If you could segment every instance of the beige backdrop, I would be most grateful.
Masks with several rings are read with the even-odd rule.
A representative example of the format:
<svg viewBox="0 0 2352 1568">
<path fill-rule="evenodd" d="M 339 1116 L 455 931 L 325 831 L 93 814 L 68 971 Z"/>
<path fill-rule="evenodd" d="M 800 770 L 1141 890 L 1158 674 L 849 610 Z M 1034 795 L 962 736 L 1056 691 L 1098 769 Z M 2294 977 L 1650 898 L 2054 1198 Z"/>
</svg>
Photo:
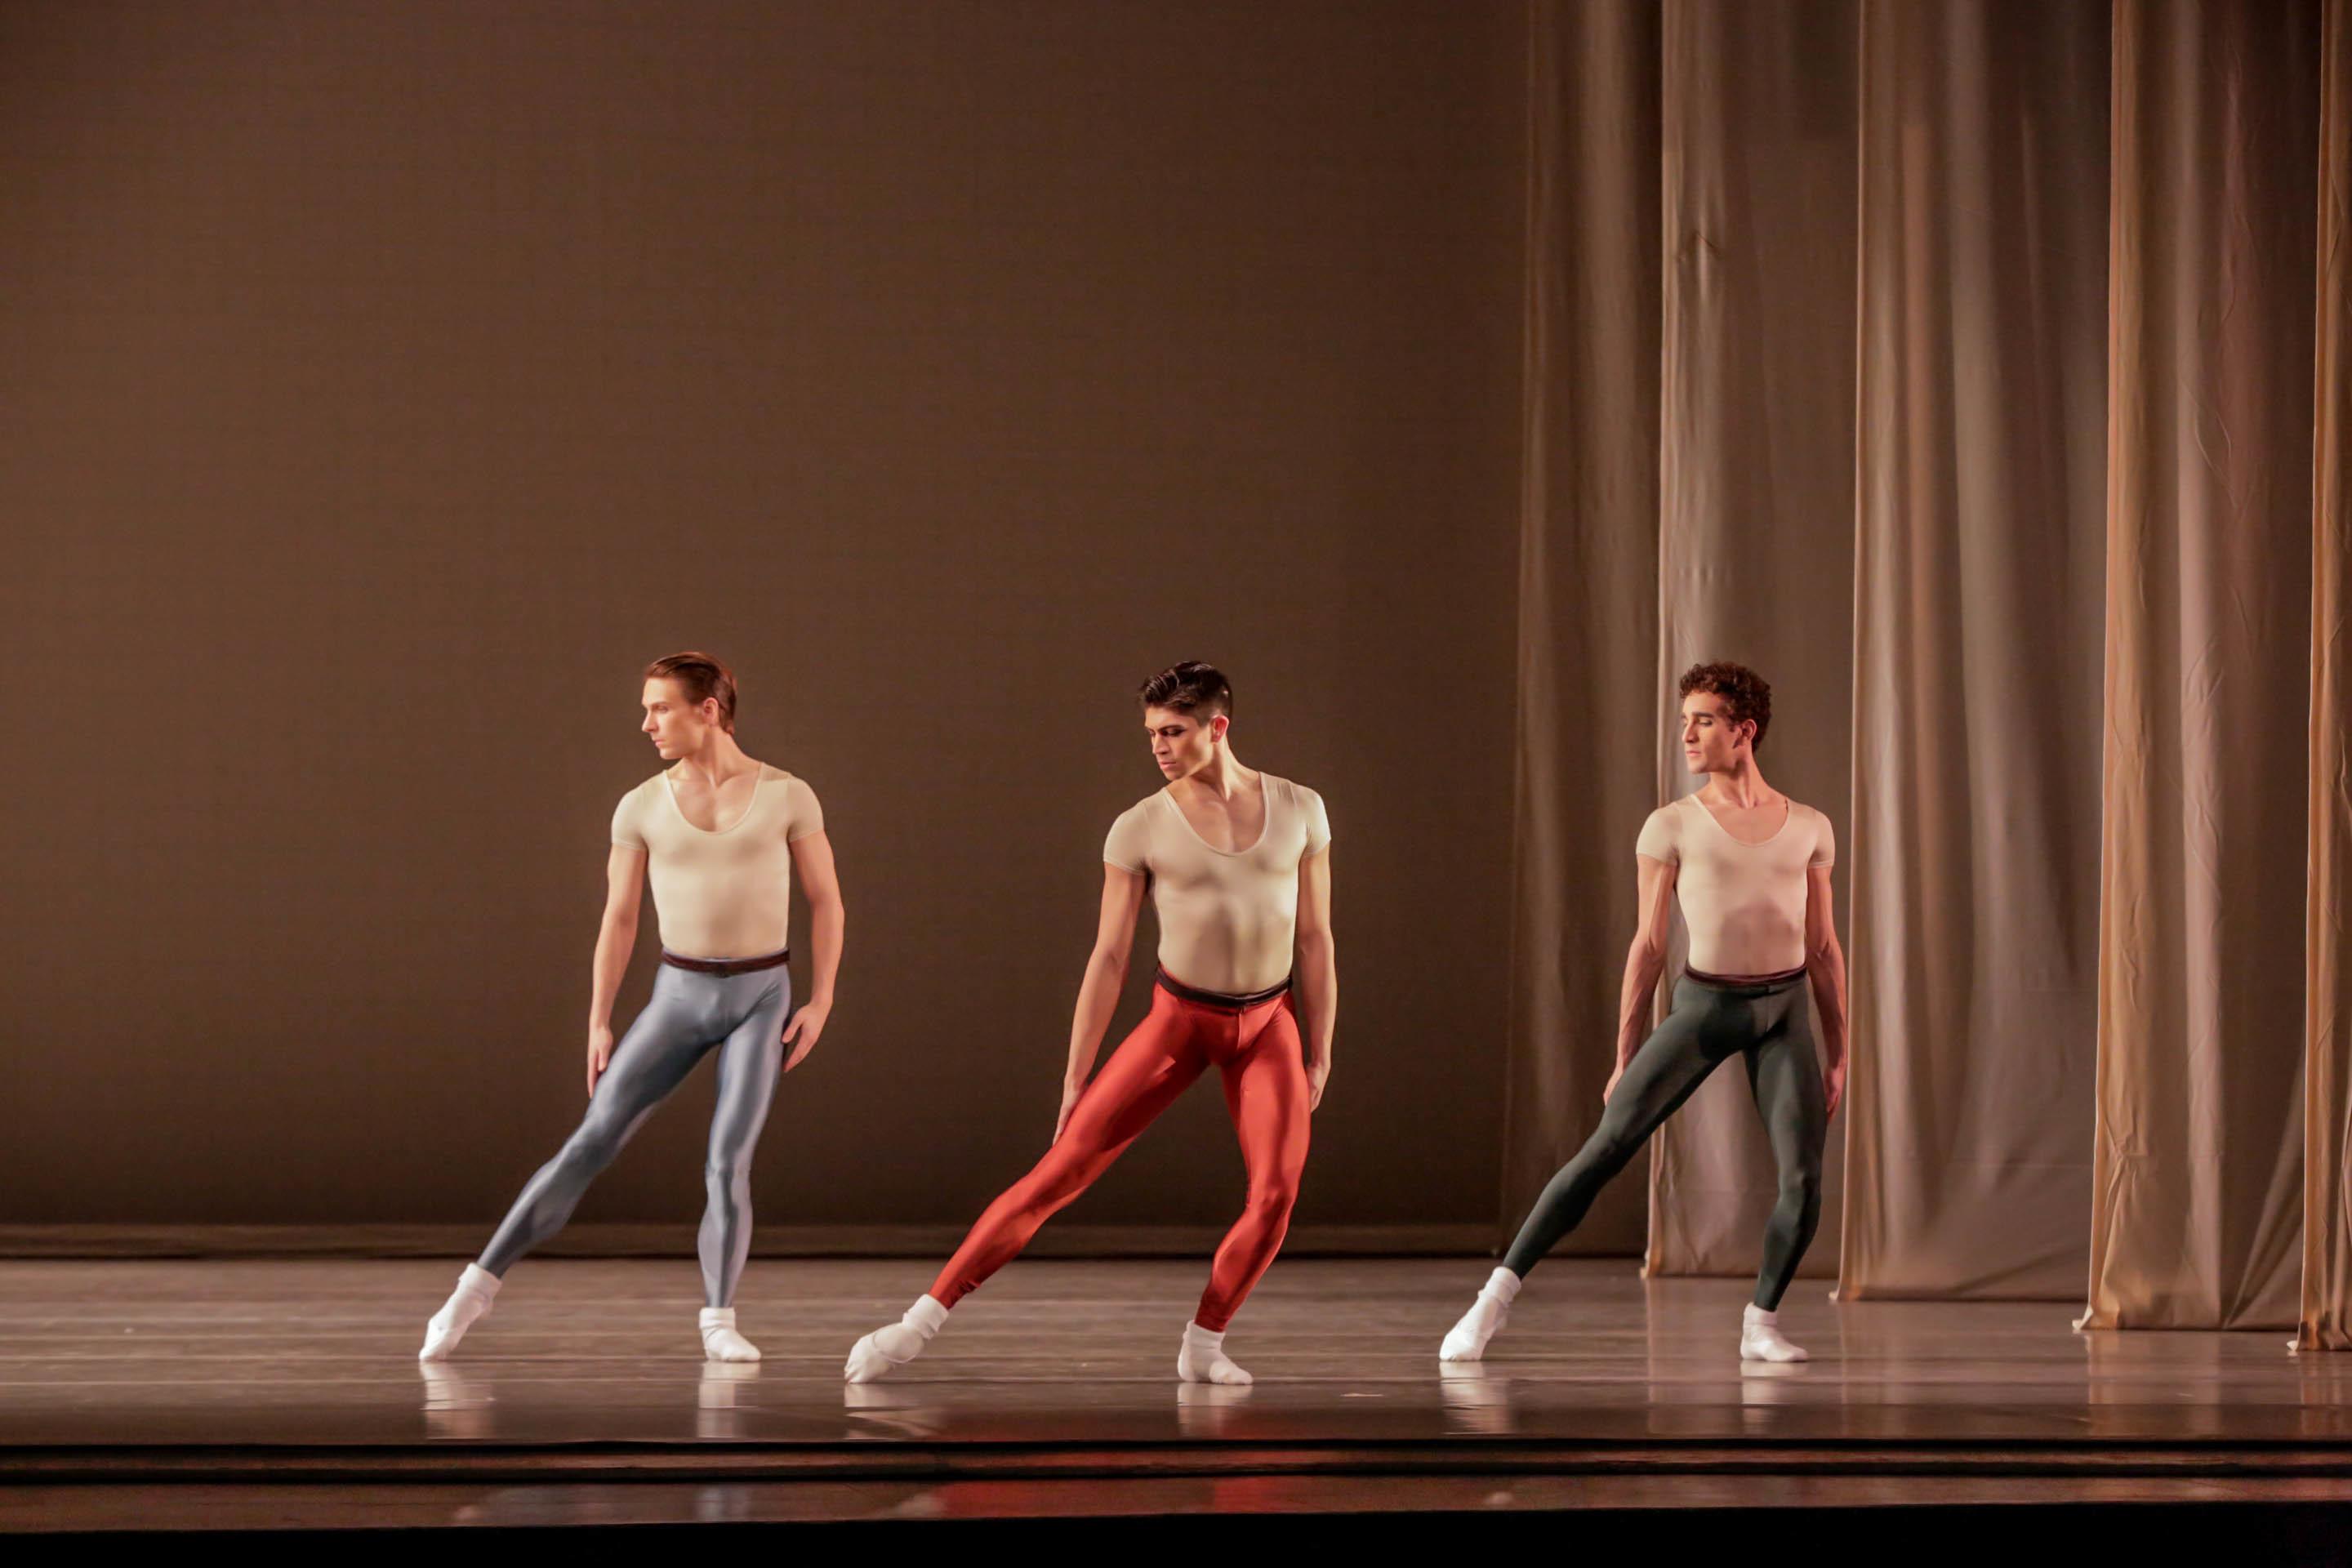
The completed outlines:
<svg viewBox="0 0 2352 1568">
<path fill-rule="evenodd" d="M 2105 468 L 2108 21 L 2105 5 L 1927 1 L 1866 6 L 1863 29 L 1860 418 L 1851 949 L 1853 1026 L 1841 1297 L 2075 1296 L 2086 1264 L 2095 1014 Z"/>
<path fill-rule="evenodd" d="M 2316 238 L 2318 7 L 2303 5 L 2116 6 L 2115 19 L 2104 839 L 2096 1140 L 2087 1324 L 2091 1327 L 2281 1325 L 2295 1321 L 2302 1205 L 2305 829 L 2314 268 Z"/>
<path fill-rule="evenodd" d="M 762 1226 L 960 1225 L 1045 1146 L 1111 816 L 1154 787 L 1130 693 L 1172 658 L 1214 658 L 1237 679 L 1239 754 L 1328 795 L 1348 1011 L 1298 1222 L 1485 1241 L 1495 1212 L 1507 981 L 1523 217 L 1525 16 L 1518 4 L 715 4 L 652 8 L 377 0 L 296 7 L 159 2 L 0 5 L 0 465 L 10 547 L 0 606 L 18 762 L 1 773 L 7 1076 L 0 1222 L 441 1222 L 485 1228 L 578 1117 L 582 1024 L 610 809 L 656 763 L 634 725 L 641 664 L 686 645 L 717 649 L 743 674 L 742 741 L 822 792 L 849 903 L 849 951 L 832 1031 L 780 1093 L 754 1175 Z M 1138 1146 L 1068 1222 L 1221 1226 L 1243 1179 L 1222 1103 L 1199 1093 Z M 698 1205 L 708 1075 L 656 1118 L 580 1210 L 582 1221 L 667 1221 L 686 1246 Z"/>
</svg>

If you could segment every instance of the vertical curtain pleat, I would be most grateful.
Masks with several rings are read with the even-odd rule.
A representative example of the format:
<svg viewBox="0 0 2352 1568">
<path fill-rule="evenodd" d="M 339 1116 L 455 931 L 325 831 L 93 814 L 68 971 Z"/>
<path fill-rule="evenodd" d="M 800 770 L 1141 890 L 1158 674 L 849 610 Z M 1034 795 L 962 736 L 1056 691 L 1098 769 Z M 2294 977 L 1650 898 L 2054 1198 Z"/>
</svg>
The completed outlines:
<svg viewBox="0 0 2352 1568">
<path fill-rule="evenodd" d="M 1854 405 L 1857 0 L 1762 0 L 1738 5 L 1671 0 L 1663 8 L 1664 254 L 1659 642 L 1654 730 L 1647 753 L 1658 773 L 1654 804 L 1694 790 L 1670 723 L 1680 670 L 1702 659 L 1733 659 L 1757 668 L 1774 687 L 1774 721 L 1758 760 L 1771 784 L 1846 823 L 1850 791 Z M 1774 1168 L 1744 1074 L 1718 1071 L 1653 1141 L 1648 1270 L 1654 1273 L 1740 1273 L 1758 1266 L 1763 1225 L 1778 1194 Z M 1834 1274 L 1842 1166 L 1833 1127 L 1821 1232 L 1803 1271 Z M 1628 852 L 1639 816 L 1617 826 Z"/>
<path fill-rule="evenodd" d="M 2087 1326 L 2223 1328 L 2294 1322 L 2302 1208 L 2306 724 L 2310 648 L 2311 371 L 2316 198 L 2318 7 L 2301 4 L 2118 5 L 2114 13 L 2106 633 L 2097 1088 Z"/>
<path fill-rule="evenodd" d="M 1851 966 L 1854 1052 L 1849 1088 L 1841 1296 L 2074 1297 L 2085 1265 L 2098 929 L 2100 639 L 2105 521 L 2108 18 L 2105 5 L 1984 4 L 1979 0 L 1872 0 L 1863 19 L 1859 445 Z"/>
<path fill-rule="evenodd" d="M 2347 516 L 2345 468 L 2352 428 L 2352 336 L 2347 336 L 2346 245 L 2352 205 L 2352 0 L 2326 0 L 2323 23 L 2315 346 L 2312 623 L 2309 694 L 2308 869 L 2305 929 L 2306 979 L 2305 1104 L 2302 1305 L 2298 1346 L 2308 1349 L 2352 1350 L 2352 1214 L 2347 1214 L 2347 1141 L 2352 1141 L 2352 967 L 2346 963 L 2352 918 L 2352 756 L 2347 756 L 2347 722 L 2352 694 L 2352 516 Z"/>
<path fill-rule="evenodd" d="M 1645 760 L 1655 715 L 1658 310 L 1657 15 L 1646 0 L 1548 0 L 1530 7 L 1529 245 L 1521 536 L 1512 1047 L 1509 1052 L 1502 1223 L 1507 1235 L 1551 1174 L 1590 1134 L 1601 1110 L 1623 959 L 1636 917 L 1631 832 L 1654 804 Z M 1645 1217 L 1639 1180 L 1622 1180 L 1606 1192 L 1568 1245 L 1572 1250 L 1623 1253 L 1639 1248 Z"/>
</svg>

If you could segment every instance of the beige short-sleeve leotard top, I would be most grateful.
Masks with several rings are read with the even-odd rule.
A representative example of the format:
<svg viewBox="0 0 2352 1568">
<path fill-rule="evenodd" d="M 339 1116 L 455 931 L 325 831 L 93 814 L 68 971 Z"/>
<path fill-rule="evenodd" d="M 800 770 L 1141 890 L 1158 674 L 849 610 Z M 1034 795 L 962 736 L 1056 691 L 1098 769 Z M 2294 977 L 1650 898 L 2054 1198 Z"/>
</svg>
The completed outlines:
<svg viewBox="0 0 2352 1568">
<path fill-rule="evenodd" d="M 1813 808 L 1790 800 L 1782 826 L 1772 837 L 1753 845 L 1734 837 L 1694 793 L 1651 813 L 1637 839 L 1637 855 L 1679 867 L 1675 888 L 1688 933 L 1688 967 L 1717 975 L 1759 975 L 1783 973 L 1803 965 L 1809 868 L 1831 866 L 1834 859 L 1834 834 L 1828 817 Z"/>
<path fill-rule="evenodd" d="M 713 959 L 764 956 L 787 947 L 792 864 L 788 845 L 824 829 L 823 808 L 804 780 L 764 763 L 751 802 L 740 816 L 716 829 L 698 828 L 678 808 L 667 773 L 657 773 L 622 796 L 612 819 L 612 842 L 646 850 L 659 937 L 665 949 L 685 956 Z"/>
<path fill-rule="evenodd" d="M 1325 803 L 1316 791 L 1264 773 L 1265 826 L 1255 845 L 1232 852 L 1217 850 L 1202 838 L 1164 788 L 1129 808 L 1114 822 L 1102 852 L 1106 862 L 1150 878 L 1160 931 L 1159 963 L 1174 979 L 1202 989 L 1237 994 L 1265 990 L 1289 977 L 1293 965 L 1300 862 L 1328 847 L 1331 836 Z"/>
</svg>

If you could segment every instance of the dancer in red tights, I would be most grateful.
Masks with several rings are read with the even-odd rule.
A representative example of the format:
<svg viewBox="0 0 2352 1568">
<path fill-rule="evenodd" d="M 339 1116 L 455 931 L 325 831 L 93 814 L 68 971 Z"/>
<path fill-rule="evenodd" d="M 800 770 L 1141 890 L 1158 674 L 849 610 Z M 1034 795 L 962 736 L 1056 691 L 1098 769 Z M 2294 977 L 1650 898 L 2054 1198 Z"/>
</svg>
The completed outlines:
<svg viewBox="0 0 2352 1568">
<path fill-rule="evenodd" d="M 1330 832 L 1322 799 L 1311 789 L 1241 765 L 1229 744 L 1232 697 L 1226 679 L 1206 664 L 1184 663 L 1156 676 L 1141 689 L 1146 731 L 1167 786 L 1119 816 L 1108 837 L 1100 925 L 1074 1016 L 1061 1111 L 1054 1144 L 1039 1163 L 989 1206 L 929 1289 L 900 1320 L 863 1337 L 851 1351 L 845 1372 L 851 1383 L 876 1379 L 918 1356 L 958 1300 L 1019 1253 L 1043 1223 L 1088 1187 L 1167 1106 L 1212 1067 L 1219 1072 L 1249 1177 L 1246 1207 L 1217 1251 L 1207 1289 L 1181 1342 L 1176 1369 L 1182 1381 L 1245 1384 L 1252 1380 L 1221 1348 L 1226 1325 L 1280 1249 L 1308 1147 L 1308 1121 L 1330 1073 L 1337 994 L 1335 946 L 1330 927 Z M 1124 980 L 1139 910 L 1149 887 L 1160 925 L 1159 971 L 1150 1010 L 1089 1083 L 1087 1079 Z"/>
</svg>

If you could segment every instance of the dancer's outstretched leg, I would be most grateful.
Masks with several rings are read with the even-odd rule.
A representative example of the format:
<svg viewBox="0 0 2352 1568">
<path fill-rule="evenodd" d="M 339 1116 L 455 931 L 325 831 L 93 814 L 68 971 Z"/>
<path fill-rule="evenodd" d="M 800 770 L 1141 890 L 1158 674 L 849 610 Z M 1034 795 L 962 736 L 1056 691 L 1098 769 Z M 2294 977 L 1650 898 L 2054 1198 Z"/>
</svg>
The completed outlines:
<svg viewBox="0 0 2352 1568">
<path fill-rule="evenodd" d="M 605 1169 L 655 1107 L 680 1083 L 712 1041 L 706 1017 L 682 972 L 666 967 L 657 971 L 653 994 L 617 1046 L 580 1125 L 555 1157 L 530 1177 L 488 1245 L 440 1312 L 430 1322 L 420 1359 L 441 1359 L 453 1352 L 471 1323 L 488 1312 L 495 1286 L 483 1289 L 483 1279 L 499 1280 L 516 1260 L 562 1229 L 593 1178 Z"/>
<path fill-rule="evenodd" d="M 719 1362 L 757 1363 L 761 1353 L 734 1326 L 734 1297 L 748 1255 L 751 1226 L 749 1178 L 753 1153 L 781 1075 L 782 1026 L 792 1004 L 788 972 L 774 970 L 774 984 L 721 1044 L 718 1052 L 718 1086 L 706 1165 L 707 1205 L 698 1238 L 706 1299 L 699 1327 L 707 1358 Z"/>
<path fill-rule="evenodd" d="M 1821 1203 L 1822 1157 L 1827 1121 L 1826 1097 L 1802 988 L 1794 986 L 1779 997 L 1784 1015 L 1778 1026 L 1745 1053 L 1749 1079 L 1779 1168 L 1779 1197 L 1766 1228 L 1757 1293 L 1743 1315 L 1740 1352 L 1743 1361 L 1799 1362 L 1808 1359 L 1806 1351 L 1787 1340 L 1779 1330 L 1776 1311 L 1816 1230 Z"/>
<path fill-rule="evenodd" d="M 1035 1166 L 989 1205 L 929 1289 L 900 1321 L 859 1339 L 844 1366 L 846 1381 L 861 1384 L 880 1377 L 920 1353 L 955 1303 L 1019 1253 L 1046 1219 L 1072 1201 L 1108 1168 L 1130 1142 L 1204 1070 L 1208 1060 L 1192 1036 L 1183 1005 L 1163 990 L 1155 990 L 1153 1007 L 1087 1087 L 1059 1139 Z"/>
<path fill-rule="evenodd" d="M 1230 1321 L 1277 1255 L 1297 1200 L 1309 1142 L 1309 1089 L 1295 1013 L 1288 996 L 1241 1016 L 1236 1029 L 1244 1043 L 1221 1064 L 1226 1102 L 1242 1147 L 1248 1181 L 1244 1210 L 1217 1250 L 1207 1287 L 1180 1349 L 1177 1373 L 1181 1381 L 1248 1385 L 1253 1376 L 1224 1355 L 1221 1343 Z"/>
<path fill-rule="evenodd" d="M 1612 1092 L 1601 1121 L 1583 1147 L 1555 1174 L 1535 1205 L 1497 1269 L 1441 1344 L 1441 1360 L 1455 1362 L 1479 1361 L 1489 1340 L 1502 1326 L 1521 1280 L 1582 1219 L 1601 1189 L 1621 1171 L 1661 1123 L 1681 1105 L 1722 1059 L 1725 1053 L 1711 1043 L 1709 994 L 1686 996 L 1678 987 L 1675 1009 L 1638 1049 Z"/>
</svg>

